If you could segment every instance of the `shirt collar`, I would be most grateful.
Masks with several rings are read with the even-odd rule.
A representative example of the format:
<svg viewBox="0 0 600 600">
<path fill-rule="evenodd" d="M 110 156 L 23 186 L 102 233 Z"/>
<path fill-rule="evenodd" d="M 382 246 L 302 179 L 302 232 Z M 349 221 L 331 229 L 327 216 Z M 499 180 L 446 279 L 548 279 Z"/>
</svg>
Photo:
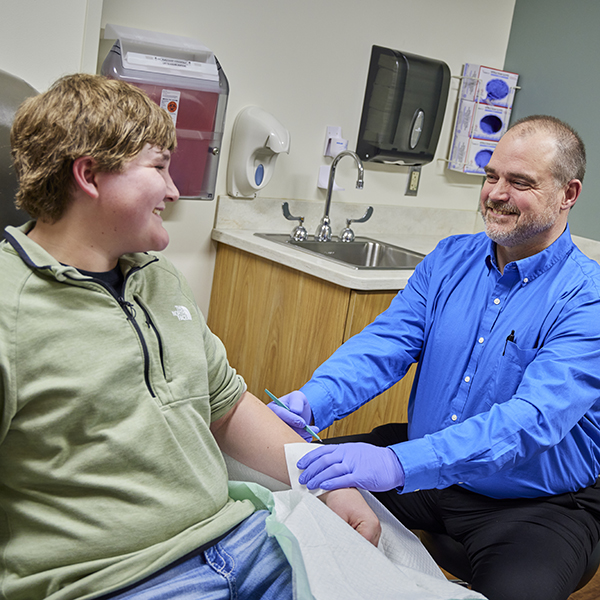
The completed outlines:
<svg viewBox="0 0 600 600">
<path fill-rule="evenodd" d="M 19 227 L 8 226 L 5 230 L 5 243 L 10 245 L 13 249 L 30 268 L 50 272 L 59 282 L 68 279 L 81 279 L 86 277 L 73 267 L 62 264 L 43 248 L 31 239 L 27 235 L 34 225 L 36 221 L 30 221 Z M 124 265 L 124 273 L 135 267 L 143 267 L 156 261 L 155 257 L 147 253 L 132 253 L 121 256 L 120 262 Z"/>
<path fill-rule="evenodd" d="M 553 267 L 556 263 L 562 261 L 572 252 L 575 247 L 571 237 L 568 223 L 565 230 L 558 239 L 554 241 L 551 245 L 542 251 L 529 257 L 516 261 L 507 264 L 505 269 L 516 268 L 523 283 L 529 283 Z M 488 250 L 488 254 L 486 257 L 486 263 L 488 267 L 498 269 L 495 250 L 496 243 L 489 239 Z"/>
</svg>

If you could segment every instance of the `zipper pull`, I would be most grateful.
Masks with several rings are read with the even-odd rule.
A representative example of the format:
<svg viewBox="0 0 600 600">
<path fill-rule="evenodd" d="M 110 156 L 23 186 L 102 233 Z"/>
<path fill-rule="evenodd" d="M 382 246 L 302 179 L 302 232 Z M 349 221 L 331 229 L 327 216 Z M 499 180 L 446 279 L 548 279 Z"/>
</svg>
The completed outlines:
<svg viewBox="0 0 600 600">
<path fill-rule="evenodd" d="M 134 305 L 130 302 L 126 301 L 124 298 L 120 297 L 118 299 L 119 304 L 127 315 L 129 319 L 135 319 L 136 315 L 136 311 Z"/>
</svg>

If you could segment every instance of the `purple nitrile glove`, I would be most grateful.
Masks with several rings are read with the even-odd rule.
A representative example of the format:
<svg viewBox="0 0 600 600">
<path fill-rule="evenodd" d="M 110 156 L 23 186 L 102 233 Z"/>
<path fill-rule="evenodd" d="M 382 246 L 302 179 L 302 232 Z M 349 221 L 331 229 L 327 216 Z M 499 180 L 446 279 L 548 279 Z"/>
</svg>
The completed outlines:
<svg viewBox="0 0 600 600">
<path fill-rule="evenodd" d="M 298 468 L 304 470 L 299 479 L 300 484 L 306 484 L 309 489 L 320 488 L 326 490 L 354 487 L 376 492 L 385 491 L 404 486 L 405 477 L 404 471 L 398 457 L 391 448 L 374 446 L 370 444 L 358 442 L 335 445 L 326 445 L 320 446 L 303 456 L 297 463 Z"/>
<path fill-rule="evenodd" d="M 307 425 L 310 425 L 313 417 L 311 408 L 306 397 L 303 392 L 298 391 L 294 391 L 279 398 L 279 401 L 286 405 L 289 411 L 273 402 L 266 404 L 270 409 L 304 439 L 310 442 L 314 437 L 303 428 Z M 311 429 L 317 434 L 320 429 L 311 424 Z"/>
</svg>

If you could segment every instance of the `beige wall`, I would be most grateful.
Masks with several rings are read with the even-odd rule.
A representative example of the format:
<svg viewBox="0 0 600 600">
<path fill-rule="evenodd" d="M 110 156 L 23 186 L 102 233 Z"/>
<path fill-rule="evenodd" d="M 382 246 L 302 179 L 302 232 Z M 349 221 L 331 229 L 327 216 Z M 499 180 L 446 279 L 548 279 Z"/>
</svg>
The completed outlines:
<svg viewBox="0 0 600 600">
<path fill-rule="evenodd" d="M 195 37 L 215 52 L 229 80 L 231 88 L 225 136 L 225 156 L 228 151 L 231 129 L 236 115 L 245 106 L 255 104 L 274 114 L 291 133 L 291 155 L 280 157 L 274 178 L 261 195 L 268 197 L 319 199 L 325 196 L 316 186 L 319 165 L 328 164 L 322 155 L 325 131 L 328 125 L 340 126 L 351 147 L 355 148 L 371 46 L 376 44 L 444 60 L 454 75 L 459 75 L 464 62 L 478 62 L 499 68 L 503 66 L 515 0 L 315 0 L 220 0 L 173 0 L 167 4 L 161 0 L 104 0 L 102 21 Z M 378 166 L 367 172 L 364 192 L 350 191 L 343 196 L 345 201 L 389 203 L 474 209 L 480 179 L 447 172 L 442 162 L 437 160 L 425 167 L 418 198 L 404 198 L 407 174 L 406 168 Z M 449 143 L 458 81 L 454 79 L 437 156 L 446 157 Z M 217 192 L 225 193 L 225 168 L 221 168 Z M 339 176 L 352 187 L 350 163 Z"/>
<path fill-rule="evenodd" d="M 61 75 L 78 71 L 95 72 L 98 48 L 98 39 L 102 7 L 102 0 L 0 0 L 1 17 L 0 22 L 0 68 L 22 78 L 38 90 L 43 91 L 56 79 Z"/>
<path fill-rule="evenodd" d="M 325 193 L 315 187 L 319 168 L 330 161 L 322 156 L 326 126 L 340 126 L 351 147 L 355 147 L 371 45 L 376 44 L 447 61 L 453 75 L 458 75 L 464 62 L 482 63 L 494 67 L 503 66 L 515 0 L 344 0 L 219 0 L 42 0 L 0 0 L 0 6 L 6 6 L 0 25 L 0 67 L 22 77 L 41 90 L 62 73 L 93 69 L 101 27 L 108 23 L 195 37 L 216 53 L 230 82 L 230 91 L 224 143 L 216 192 L 224 195 L 230 136 L 236 114 L 247 105 L 257 105 L 272 113 L 291 133 L 291 153 L 280 157 L 275 174 L 262 196 L 323 201 Z M 364 205 L 388 204 L 476 210 L 480 178 L 447 171 L 444 162 L 450 141 L 458 82 L 453 78 L 445 121 L 436 159 L 424 167 L 418 197 L 404 197 L 408 169 L 379 165 L 367 167 L 364 191 L 354 191 L 351 161 L 341 162 L 337 182 L 346 189 L 342 199 Z M 207 311 L 215 253 L 210 237 L 216 202 L 183 201 L 167 216 L 172 242 L 167 252 L 190 280 L 201 308 Z M 100 46 L 100 61 L 106 51 L 106 44 Z M 311 231 L 317 224 L 306 223 Z"/>
</svg>

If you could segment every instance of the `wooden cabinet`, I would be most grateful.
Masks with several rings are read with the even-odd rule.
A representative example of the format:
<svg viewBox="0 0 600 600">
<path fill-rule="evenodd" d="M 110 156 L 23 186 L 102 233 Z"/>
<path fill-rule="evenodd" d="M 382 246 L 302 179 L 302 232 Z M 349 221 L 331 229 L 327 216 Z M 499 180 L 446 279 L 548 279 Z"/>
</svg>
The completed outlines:
<svg viewBox="0 0 600 600">
<path fill-rule="evenodd" d="M 278 396 L 299 388 L 309 379 L 316 368 L 323 362 L 347 339 L 362 329 L 389 305 L 396 292 L 361 292 L 344 288 L 220 243 L 218 249 L 207 325 L 221 338 L 227 349 L 229 361 L 246 380 L 249 391 L 267 403 L 265 387 Z M 391 421 L 406 422 L 406 407 L 414 373 L 412 368 L 404 379 L 357 411 L 331 426 L 323 435 L 327 437 L 367 432 L 376 426 Z"/>
<path fill-rule="evenodd" d="M 327 437 L 341 436 L 368 432 L 381 424 L 393 422 L 407 422 L 407 407 L 414 376 L 416 365 L 412 365 L 403 379 L 386 391 L 343 419 L 333 424 L 327 431 Z M 344 341 L 358 333 L 378 316 L 382 312 L 387 309 L 397 292 L 365 292 L 353 290 L 351 293 L 344 336 Z"/>
</svg>

